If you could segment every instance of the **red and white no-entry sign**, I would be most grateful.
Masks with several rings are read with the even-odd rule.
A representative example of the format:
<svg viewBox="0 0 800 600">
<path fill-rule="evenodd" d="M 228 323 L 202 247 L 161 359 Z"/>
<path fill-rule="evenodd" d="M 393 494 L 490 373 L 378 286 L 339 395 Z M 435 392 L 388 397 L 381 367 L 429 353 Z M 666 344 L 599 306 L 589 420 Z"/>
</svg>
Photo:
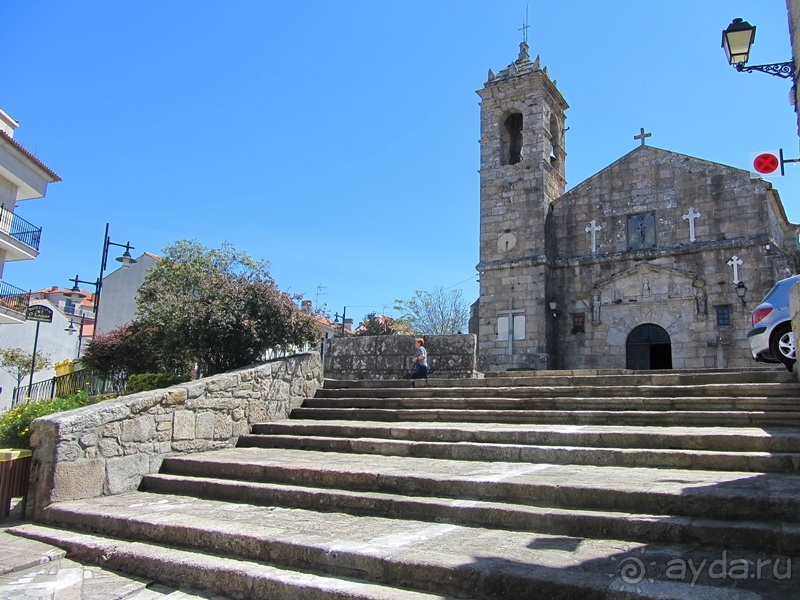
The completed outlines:
<svg viewBox="0 0 800 600">
<path fill-rule="evenodd" d="M 776 176 L 783 175 L 783 163 L 782 154 L 780 150 L 757 152 L 751 155 L 751 177 L 755 178 L 767 176 Z"/>
<path fill-rule="evenodd" d="M 775 172 L 780 166 L 780 161 L 779 157 L 772 153 L 762 153 L 757 155 L 753 161 L 753 167 L 756 172 L 763 174 L 770 174 Z"/>
</svg>

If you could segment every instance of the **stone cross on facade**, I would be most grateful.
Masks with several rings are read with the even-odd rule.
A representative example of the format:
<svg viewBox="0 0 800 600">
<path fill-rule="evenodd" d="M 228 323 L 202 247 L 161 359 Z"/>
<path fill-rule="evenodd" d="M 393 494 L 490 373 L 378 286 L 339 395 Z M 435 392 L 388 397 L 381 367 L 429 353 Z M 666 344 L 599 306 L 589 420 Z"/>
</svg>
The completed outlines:
<svg viewBox="0 0 800 600">
<path fill-rule="evenodd" d="M 592 254 L 595 254 L 597 249 L 596 242 L 596 233 L 602 230 L 602 228 L 596 225 L 596 221 L 592 220 L 588 226 L 585 229 L 586 232 L 591 234 L 591 238 Z"/>
<path fill-rule="evenodd" d="M 523 332 L 516 332 L 517 328 L 515 325 L 516 317 L 523 314 L 526 310 L 522 309 L 513 309 L 513 299 L 509 297 L 508 310 L 498 310 L 498 323 L 501 317 L 507 319 L 507 324 L 505 332 L 508 340 L 508 352 L 509 356 L 513 355 L 513 342 L 515 338 L 520 339 L 524 336 L 524 323 L 520 324 L 522 325 Z M 498 333 L 502 340 L 504 333 L 498 325 Z M 523 333 L 523 335 L 518 335 L 518 333 Z"/>
<path fill-rule="evenodd" d="M 692 206 L 687 214 L 682 215 L 682 219 L 689 221 L 690 242 L 696 242 L 695 231 L 695 222 L 701 215 L 701 213 L 695 211 L 695 210 Z"/>
<path fill-rule="evenodd" d="M 738 256 L 734 255 L 731 259 L 726 263 L 733 268 L 733 283 L 738 285 L 739 281 L 739 274 L 738 267 L 744 263 Z"/>
<path fill-rule="evenodd" d="M 640 140 L 641 144 L 641 146 L 645 146 L 646 144 L 646 138 L 652 136 L 652 133 L 645 133 L 644 127 L 640 128 L 640 134 L 634 137 L 635 140 Z"/>
</svg>

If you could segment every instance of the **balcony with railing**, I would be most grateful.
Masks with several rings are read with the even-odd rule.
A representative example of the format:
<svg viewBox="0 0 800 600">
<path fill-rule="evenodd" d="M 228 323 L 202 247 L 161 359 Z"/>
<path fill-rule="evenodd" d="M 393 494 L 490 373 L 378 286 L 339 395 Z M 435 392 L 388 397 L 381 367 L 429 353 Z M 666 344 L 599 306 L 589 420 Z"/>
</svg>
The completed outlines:
<svg viewBox="0 0 800 600">
<path fill-rule="evenodd" d="M 6 261 L 26 260 L 38 257 L 42 229 L 35 226 L 3 206 L 0 206 L 0 248 L 6 251 Z"/>
<path fill-rule="evenodd" d="M 30 293 L 6 282 L 0 281 L 0 324 L 18 324 L 24 322 L 26 313 L 30 298 Z"/>
</svg>

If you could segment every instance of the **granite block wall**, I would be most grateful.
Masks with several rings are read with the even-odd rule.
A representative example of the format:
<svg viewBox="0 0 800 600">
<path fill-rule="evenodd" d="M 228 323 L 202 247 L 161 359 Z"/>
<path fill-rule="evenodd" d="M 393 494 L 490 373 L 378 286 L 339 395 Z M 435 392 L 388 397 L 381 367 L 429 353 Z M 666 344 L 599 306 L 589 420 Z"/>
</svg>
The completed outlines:
<svg viewBox="0 0 800 600">
<path fill-rule="evenodd" d="M 299 406 L 305 398 L 312 397 L 323 382 L 320 354 L 313 352 L 280 359 L 164 389 L 143 392 L 101 402 L 97 404 L 36 419 L 31 423 L 33 455 L 32 480 L 34 516 L 52 502 L 81 499 L 134 491 L 144 475 L 157 472 L 165 456 L 234 447 L 239 436 L 249 432 L 253 423 L 286 419 L 293 408 Z"/>
<path fill-rule="evenodd" d="M 333 338 L 326 341 L 325 354 L 325 377 L 332 379 L 381 380 L 409 378 L 415 349 L 414 336 L 400 335 L 390 336 L 361 336 L 345 338 Z M 474 334 L 427 336 L 425 345 L 429 358 L 429 378 L 473 378 L 479 375 L 476 369 L 476 349 L 477 339 Z"/>
</svg>

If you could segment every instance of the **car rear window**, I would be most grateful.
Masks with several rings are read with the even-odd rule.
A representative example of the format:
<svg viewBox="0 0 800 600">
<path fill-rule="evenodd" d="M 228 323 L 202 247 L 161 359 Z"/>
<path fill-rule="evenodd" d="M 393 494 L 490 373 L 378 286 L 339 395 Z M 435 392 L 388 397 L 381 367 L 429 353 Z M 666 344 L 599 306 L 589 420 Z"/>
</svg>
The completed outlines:
<svg viewBox="0 0 800 600">
<path fill-rule="evenodd" d="M 785 288 L 788 297 L 788 290 L 793 286 L 800 281 L 800 277 L 793 277 L 786 279 L 782 280 L 776 283 L 764 298 L 762 302 L 768 302 L 773 295 L 781 288 Z"/>
<path fill-rule="evenodd" d="M 772 287 L 770 291 L 767 293 L 762 302 L 765 302 L 769 301 L 772 296 L 773 296 L 780 286 L 780 284 L 776 284 L 776 285 Z"/>
</svg>

